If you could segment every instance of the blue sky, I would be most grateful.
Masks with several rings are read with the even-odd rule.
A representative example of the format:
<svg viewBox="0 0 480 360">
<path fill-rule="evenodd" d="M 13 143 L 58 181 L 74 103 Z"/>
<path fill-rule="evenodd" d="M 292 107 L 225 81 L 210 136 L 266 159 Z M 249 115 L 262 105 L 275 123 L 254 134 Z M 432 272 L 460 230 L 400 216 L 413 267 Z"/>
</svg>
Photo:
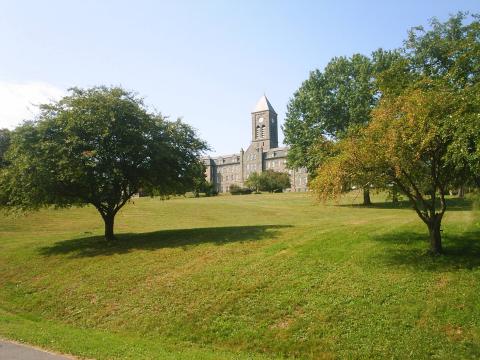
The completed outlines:
<svg viewBox="0 0 480 360">
<path fill-rule="evenodd" d="M 71 86 L 119 85 L 138 92 L 151 107 L 172 118 L 181 117 L 195 128 L 214 150 L 212 154 L 229 154 L 249 145 L 250 136 L 250 111 L 264 91 L 279 115 L 280 125 L 284 118 L 288 101 L 312 69 L 324 67 L 332 57 L 357 53 L 368 54 L 379 47 L 390 48 L 400 47 L 410 27 L 429 23 L 428 19 L 434 16 L 444 20 L 452 13 L 462 10 L 480 13 L 480 1 L 386 1 L 249 1 L 89 1 L 12 1 L 0 0 L 0 127 L 13 127 L 23 119 L 33 117 L 36 111 L 35 104 L 60 97 Z"/>
</svg>

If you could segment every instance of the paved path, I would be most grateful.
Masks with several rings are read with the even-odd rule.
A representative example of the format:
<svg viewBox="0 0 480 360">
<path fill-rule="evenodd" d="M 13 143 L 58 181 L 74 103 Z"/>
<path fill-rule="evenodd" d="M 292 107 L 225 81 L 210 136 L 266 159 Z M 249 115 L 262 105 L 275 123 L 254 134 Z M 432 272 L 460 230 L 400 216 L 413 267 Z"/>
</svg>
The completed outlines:
<svg viewBox="0 0 480 360">
<path fill-rule="evenodd" d="M 0 359 L 3 360 L 72 360 L 73 358 L 55 354 L 40 350 L 35 348 L 20 344 L 2 340 L 0 338 Z"/>
</svg>

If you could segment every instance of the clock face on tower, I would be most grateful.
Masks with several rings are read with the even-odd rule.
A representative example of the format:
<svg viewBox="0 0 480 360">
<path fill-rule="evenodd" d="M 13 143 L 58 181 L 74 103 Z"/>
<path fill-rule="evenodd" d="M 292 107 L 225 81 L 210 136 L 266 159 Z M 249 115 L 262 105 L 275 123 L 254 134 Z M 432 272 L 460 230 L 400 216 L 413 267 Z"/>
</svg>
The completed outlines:
<svg viewBox="0 0 480 360">
<path fill-rule="evenodd" d="M 263 117 L 260 117 L 258 120 L 259 123 L 263 123 L 264 120 Z"/>
</svg>

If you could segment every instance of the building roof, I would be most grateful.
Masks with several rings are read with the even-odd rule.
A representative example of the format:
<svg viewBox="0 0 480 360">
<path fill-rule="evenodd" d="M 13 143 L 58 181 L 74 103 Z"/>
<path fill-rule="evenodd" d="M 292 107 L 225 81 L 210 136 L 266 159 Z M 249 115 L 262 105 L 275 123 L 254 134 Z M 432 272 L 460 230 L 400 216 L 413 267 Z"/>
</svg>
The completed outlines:
<svg viewBox="0 0 480 360">
<path fill-rule="evenodd" d="M 253 113 L 257 112 L 266 111 L 271 111 L 275 113 L 276 115 L 276 113 L 269 101 L 265 95 L 263 95 L 259 100 L 256 105 L 253 111 L 252 110 Z"/>
</svg>

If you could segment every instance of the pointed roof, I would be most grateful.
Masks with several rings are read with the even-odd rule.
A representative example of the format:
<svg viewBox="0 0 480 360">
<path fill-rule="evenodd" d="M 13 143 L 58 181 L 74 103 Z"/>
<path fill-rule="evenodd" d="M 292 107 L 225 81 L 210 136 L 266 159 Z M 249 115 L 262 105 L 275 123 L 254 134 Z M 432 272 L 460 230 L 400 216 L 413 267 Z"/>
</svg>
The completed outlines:
<svg viewBox="0 0 480 360">
<path fill-rule="evenodd" d="M 265 95 L 263 95 L 259 100 L 256 105 L 252 112 L 254 113 L 264 111 L 271 111 L 276 114 L 276 113 L 269 101 Z"/>
</svg>

